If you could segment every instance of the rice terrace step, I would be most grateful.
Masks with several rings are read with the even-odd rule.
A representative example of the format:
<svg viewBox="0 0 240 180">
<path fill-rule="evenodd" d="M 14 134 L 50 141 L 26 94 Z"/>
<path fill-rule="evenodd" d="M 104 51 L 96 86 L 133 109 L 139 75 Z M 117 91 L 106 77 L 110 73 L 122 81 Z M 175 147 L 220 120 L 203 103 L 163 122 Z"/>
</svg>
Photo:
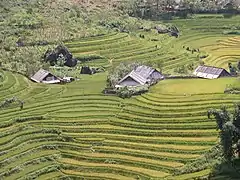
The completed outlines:
<svg viewBox="0 0 240 180">
<path fill-rule="evenodd" d="M 8 180 L 43 179 L 65 179 L 156 180 L 232 179 L 240 179 L 238 150 L 232 155 L 230 165 L 224 161 L 222 140 L 220 135 L 225 130 L 220 128 L 214 115 L 223 105 L 231 115 L 237 108 L 236 104 L 240 102 L 240 42 L 239 29 L 240 25 L 239 4 L 226 3 L 221 5 L 215 4 L 218 14 L 205 4 L 201 4 L 201 11 L 193 2 L 194 13 L 189 13 L 186 4 L 177 1 L 167 6 L 161 1 L 136 1 L 134 5 L 127 1 L 104 0 L 88 1 L 76 0 L 58 1 L 40 0 L 26 3 L 24 0 L 12 1 L 3 0 L 0 19 L 1 27 L 0 54 L 0 179 Z M 135 86 L 147 88 L 144 92 L 127 96 L 120 95 L 134 91 Z M 197 67 L 203 68 L 200 73 L 213 75 L 196 77 L 193 73 Z M 73 68 L 66 65 L 67 58 L 74 59 L 78 63 Z M 39 70 L 40 81 L 35 82 L 30 78 Z M 82 67 L 90 68 L 91 74 L 80 74 Z M 111 94 L 103 93 L 108 87 L 115 92 Z M 149 68 L 147 72 L 138 72 L 140 67 Z M 228 72 L 222 77 L 219 71 L 224 69 Z M 66 50 L 56 49 L 60 45 Z M 57 50 L 62 52 L 55 58 Z M 161 74 L 162 78 L 157 78 L 157 73 Z M 73 78 L 66 83 L 65 79 Z M 50 57 L 49 61 L 45 61 L 46 57 Z"/>
</svg>

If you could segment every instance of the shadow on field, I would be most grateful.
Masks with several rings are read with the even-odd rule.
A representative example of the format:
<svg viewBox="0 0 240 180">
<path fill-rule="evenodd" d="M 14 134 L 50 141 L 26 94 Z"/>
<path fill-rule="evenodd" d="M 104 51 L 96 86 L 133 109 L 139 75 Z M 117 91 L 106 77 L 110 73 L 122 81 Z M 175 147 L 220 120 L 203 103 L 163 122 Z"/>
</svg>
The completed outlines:
<svg viewBox="0 0 240 180">
<path fill-rule="evenodd" d="M 218 165 L 213 169 L 211 177 L 208 179 L 213 180 L 239 180 L 240 178 L 240 159 L 236 159 L 231 163 L 224 162 Z"/>
</svg>

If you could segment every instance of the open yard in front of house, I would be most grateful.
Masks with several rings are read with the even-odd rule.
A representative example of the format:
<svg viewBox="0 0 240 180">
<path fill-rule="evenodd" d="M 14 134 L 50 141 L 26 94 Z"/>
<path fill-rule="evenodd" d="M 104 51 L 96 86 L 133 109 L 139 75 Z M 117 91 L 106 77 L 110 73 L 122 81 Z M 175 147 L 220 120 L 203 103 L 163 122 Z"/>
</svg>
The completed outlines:
<svg viewBox="0 0 240 180">
<path fill-rule="evenodd" d="M 229 78 L 225 77 L 227 78 L 212 79 L 214 80 L 204 79 L 170 79 L 159 82 L 156 86 L 152 87 L 150 91 L 153 92 L 158 92 L 164 94 L 182 95 L 201 94 L 206 94 L 223 93 L 226 87 L 231 84 L 236 83 L 236 79 L 235 77 Z"/>
<path fill-rule="evenodd" d="M 207 110 L 211 108 L 219 108 L 223 104 L 232 109 L 233 104 L 240 101 L 240 95 L 228 94 L 223 93 L 226 86 L 235 82 L 237 78 L 225 78 L 213 80 L 195 79 L 183 79 L 165 80 L 152 87 L 148 93 L 128 99 L 122 99 L 115 96 L 106 96 L 101 93 L 106 85 L 107 72 L 93 75 L 79 75 L 79 68 L 74 72 L 70 72 L 71 76 L 76 76 L 80 79 L 70 84 L 60 85 L 51 85 L 37 84 L 20 75 L 5 71 L 3 81 L 0 81 L 0 101 L 16 96 L 25 102 L 22 110 L 17 106 L 1 109 L 0 114 L 0 179 L 30 179 L 36 177 L 40 179 L 80 178 L 91 179 L 161 179 L 169 176 L 170 179 L 191 179 L 207 175 L 211 171 L 210 167 L 201 171 L 181 175 L 177 177 L 171 176 L 176 169 L 189 163 L 200 157 L 218 142 L 215 119 L 207 119 Z M 100 58 L 93 61 L 87 61 L 81 64 L 97 67 L 102 66 L 108 68 L 121 62 L 138 61 L 162 62 L 163 72 L 177 74 L 178 68 L 191 64 L 198 65 L 200 53 L 193 53 L 186 51 L 186 47 L 195 48 L 200 48 L 200 52 L 208 54 L 208 58 L 202 59 L 207 65 L 214 65 L 226 68 L 228 62 L 236 62 L 239 56 L 238 48 L 240 43 L 239 36 L 224 35 L 223 31 L 234 24 L 239 23 L 239 19 L 235 18 L 216 20 L 211 18 L 182 20 L 175 20 L 171 21 L 181 29 L 181 37 L 176 39 L 167 35 L 159 35 L 153 32 L 139 32 L 145 35 L 144 39 L 124 33 L 112 33 L 98 37 L 84 38 L 80 40 L 66 43 L 67 47 L 72 51 L 74 56 L 84 59 L 85 55 L 93 55 Z M 112 59 L 112 65 L 108 60 Z"/>
</svg>

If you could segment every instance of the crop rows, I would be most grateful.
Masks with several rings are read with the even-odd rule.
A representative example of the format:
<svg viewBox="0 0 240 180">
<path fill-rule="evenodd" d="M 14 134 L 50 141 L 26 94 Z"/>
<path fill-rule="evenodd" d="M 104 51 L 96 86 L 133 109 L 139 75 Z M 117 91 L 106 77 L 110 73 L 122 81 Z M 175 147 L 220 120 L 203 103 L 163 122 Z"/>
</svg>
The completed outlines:
<svg viewBox="0 0 240 180">
<path fill-rule="evenodd" d="M 64 87 L 65 91 L 60 95 L 57 90 L 63 87 L 39 85 L 29 83 L 31 89 L 28 93 L 33 97 L 37 95 L 30 93 L 37 88 L 41 89 L 43 97 L 45 91 L 52 95 L 48 97 L 48 101 L 39 99 L 35 101 L 28 96 L 28 100 L 23 110 L 17 110 L 13 108 L 1 110 L 0 137 L 1 148 L 0 161 L 1 166 L 0 177 L 12 178 L 35 176 L 45 179 L 50 173 L 51 177 L 78 177 L 83 176 L 93 178 L 109 177 L 111 173 L 117 174 L 111 179 L 118 179 L 122 177 L 131 178 L 160 178 L 170 175 L 174 169 L 194 160 L 216 143 L 218 134 L 214 121 L 209 121 L 204 112 L 211 107 L 218 107 L 222 102 L 231 106 L 238 96 L 233 95 L 223 98 L 221 94 L 182 96 L 166 95 L 152 92 L 129 100 L 124 100 L 111 96 L 104 96 L 98 93 L 83 95 L 81 91 L 73 95 L 69 91 L 70 87 Z M 8 73 L 20 80 L 23 76 Z M 54 169 L 49 171 L 43 167 L 51 167 Z M 34 115 L 41 114 L 42 118 Z M 76 84 L 69 84 L 69 86 L 76 86 Z"/>
<path fill-rule="evenodd" d="M 146 94 L 126 100 L 113 96 L 106 96 L 100 93 L 105 88 L 106 73 L 102 73 L 91 76 L 81 76 L 81 80 L 65 85 L 43 85 L 30 82 L 23 76 L 9 72 L 4 72 L 4 80 L 1 84 L 0 101 L 13 96 L 17 96 L 25 102 L 23 110 L 18 107 L 0 108 L 0 179 L 27 179 L 31 178 L 48 179 L 80 178 L 93 179 L 160 179 L 164 178 L 171 179 L 184 179 L 199 178 L 207 175 L 210 171 L 209 169 L 189 174 L 180 175 L 176 177 L 170 175 L 178 168 L 193 161 L 207 151 L 218 142 L 218 134 L 214 119 L 208 119 L 206 111 L 211 108 L 219 108 L 223 103 L 232 109 L 232 104 L 239 101 L 239 95 L 226 95 L 221 93 L 175 94 L 165 94 L 160 91 L 160 85 Z M 72 51 L 74 56 L 79 57 L 90 55 L 97 55 L 100 59 L 93 60 L 88 63 L 95 66 L 110 66 L 108 60 L 112 59 L 114 65 L 124 61 L 145 61 L 158 62 L 162 59 L 164 67 L 163 71 L 168 73 L 173 71 L 176 67 L 190 63 L 196 63 L 196 55 L 186 51 L 182 46 L 189 46 L 193 48 L 200 48 L 200 51 L 210 51 L 211 55 L 204 60 L 207 64 L 224 66 L 239 55 L 236 49 L 239 45 L 239 38 L 235 37 L 220 38 L 221 34 L 215 32 L 225 23 L 229 24 L 235 22 L 231 20 L 223 20 L 223 23 L 210 25 L 208 20 L 197 22 L 190 20 L 179 20 L 176 24 L 186 24 L 180 38 L 176 39 L 159 34 L 159 41 L 151 41 L 147 38 L 143 39 L 126 34 L 114 33 L 65 42 L 67 47 Z M 222 52 L 217 48 L 224 48 Z"/>
</svg>

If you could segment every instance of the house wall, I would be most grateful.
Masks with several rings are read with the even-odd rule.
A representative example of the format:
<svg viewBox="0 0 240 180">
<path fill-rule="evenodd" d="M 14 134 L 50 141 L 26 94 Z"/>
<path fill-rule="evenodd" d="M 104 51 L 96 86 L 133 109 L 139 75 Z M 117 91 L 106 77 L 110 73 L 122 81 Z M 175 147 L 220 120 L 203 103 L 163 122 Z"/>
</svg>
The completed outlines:
<svg viewBox="0 0 240 180">
<path fill-rule="evenodd" d="M 159 80 L 163 78 L 161 77 L 163 77 L 161 73 L 155 70 L 150 76 L 150 79 L 153 80 Z"/>
<path fill-rule="evenodd" d="M 231 76 L 226 70 L 223 70 L 219 77 L 222 77 Z"/>
<path fill-rule="evenodd" d="M 123 81 L 120 83 L 119 84 L 119 85 L 124 86 L 134 86 L 141 85 L 139 83 L 132 79 L 132 78 L 129 77 L 127 78 Z"/>
<path fill-rule="evenodd" d="M 57 80 L 57 77 L 53 76 L 55 75 L 49 74 L 42 80 L 44 81 L 48 81 Z"/>
</svg>

